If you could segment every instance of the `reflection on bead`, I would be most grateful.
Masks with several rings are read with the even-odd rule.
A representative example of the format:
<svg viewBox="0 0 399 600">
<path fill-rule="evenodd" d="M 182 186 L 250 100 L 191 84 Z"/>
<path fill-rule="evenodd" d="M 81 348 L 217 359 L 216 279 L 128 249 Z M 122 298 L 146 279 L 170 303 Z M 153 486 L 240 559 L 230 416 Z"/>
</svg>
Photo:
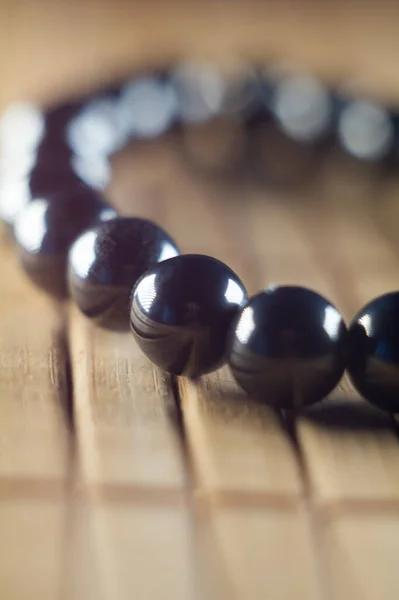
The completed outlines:
<svg viewBox="0 0 399 600">
<path fill-rule="evenodd" d="M 80 157 L 91 160 L 107 156 L 121 149 L 127 141 L 128 137 L 127 125 L 125 122 L 117 100 L 111 96 L 103 96 L 105 97 L 96 98 L 86 105 L 82 109 L 69 123 L 66 130 L 66 135 L 68 142 L 74 153 Z"/>
<path fill-rule="evenodd" d="M 69 252 L 69 282 L 71 295 L 82 312 L 95 321 L 98 325 L 112 329 L 129 329 L 129 298 L 132 288 L 142 274 L 160 261 L 178 255 L 178 250 L 173 240 L 157 225 L 147 220 L 138 218 L 115 218 L 87 230 L 76 239 Z"/>
<path fill-rule="evenodd" d="M 229 363 L 235 378 L 241 387 L 250 394 L 268 404 L 280 408 L 296 408 L 319 401 L 333 389 L 343 374 L 344 366 L 344 345 L 346 338 L 346 328 L 341 316 L 334 306 L 318 294 L 305 288 L 293 286 L 283 286 L 269 289 L 251 298 L 242 311 L 230 340 Z"/>
<path fill-rule="evenodd" d="M 305 74 L 293 74 L 289 76 L 280 78 L 275 84 L 271 101 L 271 110 L 287 137 L 299 142 L 314 143 L 325 138 L 331 129 L 333 112 L 332 99 L 328 91 L 319 80 Z"/>
<path fill-rule="evenodd" d="M 177 101 L 175 91 L 169 81 L 161 77 L 153 76 L 148 76 L 129 81 L 122 90 L 119 108 L 124 122 L 129 134 L 138 138 L 154 138 L 163 134 L 173 125 L 177 117 Z"/>
<path fill-rule="evenodd" d="M 388 110 L 374 102 L 363 100 L 354 100 L 345 104 L 340 113 L 338 124 L 338 138 L 343 148 L 351 155 L 360 160 L 368 162 L 374 162 L 382 160 L 388 157 L 393 150 L 395 141 L 395 128 L 393 120 Z"/>
<path fill-rule="evenodd" d="M 156 364 L 170 373 L 195 377 L 218 368 L 225 360 L 225 351 L 226 339 L 231 324 L 247 297 L 243 284 L 232 270 L 216 259 L 202 255 L 182 255 L 162 262 L 144 275 L 134 288 L 131 300 L 130 320 L 132 332 L 143 352 Z"/>
<path fill-rule="evenodd" d="M 89 227 L 104 215 L 109 215 L 110 207 L 104 203 L 99 195 L 89 188 L 81 186 L 71 189 L 63 194 L 34 199 L 26 206 L 19 213 L 14 225 L 14 233 L 21 263 L 25 271 L 34 283 L 49 293 L 57 297 L 65 297 L 67 292 L 65 271 L 67 254 L 69 247 L 76 237 L 84 230 Z"/>
<path fill-rule="evenodd" d="M 374 299 L 358 313 L 349 326 L 347 368 L 353 382 L 360 393 L 369 401 L 382 409 L 395 413 L 399 413 L 399 292 L 393 292 Z"/>
<path fill-rule="evenodd" d="M 42 113 L 38 108 L 31 104 L 21 102 L 17 102 L 10 105 L 3 113 L 0 120 L 0 154 L 8 157 L 19 158 L 32 152 L 36 147 L 43 135 L 45 127 L 45 121 Z"/>
</svg>

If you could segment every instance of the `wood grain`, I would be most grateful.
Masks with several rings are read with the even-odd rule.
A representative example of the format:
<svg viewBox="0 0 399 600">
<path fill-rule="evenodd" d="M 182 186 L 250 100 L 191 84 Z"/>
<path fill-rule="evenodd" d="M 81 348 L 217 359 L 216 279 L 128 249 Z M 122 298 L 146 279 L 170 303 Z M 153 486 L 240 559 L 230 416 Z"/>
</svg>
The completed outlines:
<svg viewBox="0 0 399 600">
<path fill-rule="evenodd" d="M 74 367 L 74 399 L 78 454 L 77 477 L 83 489 L 82 498 L 75 502 L 70 539 L 70 555 L 75 556 L 70 567 L 70 592 L 73 598 L 99 597 L 106 599 L 135 597 L 153 599 L 164 598 L 188 600 L 194 595 L 193 568 L 191 557 L 191 519 L 188 505 L 186 472 L 179 431 L 179 419 L 168 375 L 155 368 L 140 351 L 130 334 L 111 333 L 92 326 L 76 308 L 70 308 L 70 330 L 71 355 Z M 152 216 L 137 196 L 137 203 L 125 194 L 127 173 L 123 156 L 120 176 L 110 193 L 124 213 L 144 209 L 145 216 Z M 87 565 L 87 569 L 78 568 L 77 564 Z"/>
<path fill-rule="evenodd" d="M 228 370 L 224 368 L 217 373 L 204 377 L 198 383 L 180 379 L 179 387 L 195 494 L 196 534 L 199 577 L 204 587 L 204 597 L 241 599 L 244 594 L 254 598 L 263 598 L 265 589 L 273 589 L 277 598 L 291 598 L 294 592 L 297 598 L 318 598 L 320 585 L 312 538 L 303 502 L 303 484 L 294 448 L 276 413 L 249 400 L 234 384 Z M 182 225 L 182 216 L 176 205 L 173 215 L 178 214 L 183 247 L 203 251 L 206 242 L 208 253 L 226 261 L 241 274 L 251 290 L 267 281 L 261 276 L 265 252 L 254 232 L 250 216 L 254 210 L 262 241 L 270 229 L 277 237 L 276 222 L 268 221 L 269 199 L 255 188 L 218 188 L 212 191 L 201 179 L 193 195 L 194 223 L 203 225 L 208 235 L 200 239 L 196 237 L 196 228 Z M 292 246 L 285 251 L 292 257 Z M 287 535 L 292 541 L 287 549 Z M 288 581 L 286 576 L 287 568 L 291 574 Z M 175 219 L 170 216 L 170 226 Z"/>
<path fill-rule="evenodd" d="M 67 447 L 66 411 L 68 398 L 65 346 L 63 342 L 63 318 L 58 307 L 51 304 L 45 296 L 34 290 L 21 272 L 10 246 L 3 242 L 0 247 L 2 270 L 2 279 L 0 283 L 1 312 L 0 321 L 0 419 L 2 426 L 0 450 L 0 478 L 28 478 L 63 479 L 66 471 Z"/>
<path fill-rule="evenodd" d="M 29 284 L 25 279 L 13 255 L 12 248 L 3 241 L 0 247 L 2 274 L 0 287 L 0 528 L 2 532 L 0 542 L 0 581 L 1 595 L 12 600 L 22 600 L 34 597 L 50 600 L 61 598 L 65 552 L 66 494 L 69 472 L 69 440 L 67 420 L 68 386 L 62 312 Z"/>
<path fill-rule="evenodd" d="M 395 559 L 399 512 L 397 476 L 399 443 L 392 420 L 360 399 L 345 379 L 327 401 L 296 416 L 292 433 L 278 414 L 251 401 L 238 391 L 226 367 L 196 383 L 181 379 L 177 397 L 168 378 L 142 357 L 130 336 L 96 329 L 71 306 L 68 310 L 68 327 L 74 390 L 74 460 L 72 472 L 64 407 L 67 395 L 65 324 L 62 310 L 30 287 L 18 270 L 10 248 L 1 247 L 4 278 L 2 288 L 0 410 L 2 448 L 0 464 L 0 524 L 2 529 L 0 580 L 9 598 L 29 598 L 32 590 L 41 598 L 74 600 L 127 598 L 220 599 L 263 598 L 266 589 L 280 599 L 391 599 L 398 585 Z M 373 295 L 398 286 L 396 227 L 398 183 L 333 155 L 310 181 L 292 189 L 207 179 L 188 170 L 179 157 L 177 137 L 158 143 L 135 147 L 118 159 L 111 197 L 124 213 L 154 218 L 177 239 L 183 251 L 210 253 L 231 264 L 252 292 L 271 283 L 294 283 L 309 286 L 328 296 L 348 318 Z M 26 578 L 18 577 L 22 560 Z"/>
</svg>

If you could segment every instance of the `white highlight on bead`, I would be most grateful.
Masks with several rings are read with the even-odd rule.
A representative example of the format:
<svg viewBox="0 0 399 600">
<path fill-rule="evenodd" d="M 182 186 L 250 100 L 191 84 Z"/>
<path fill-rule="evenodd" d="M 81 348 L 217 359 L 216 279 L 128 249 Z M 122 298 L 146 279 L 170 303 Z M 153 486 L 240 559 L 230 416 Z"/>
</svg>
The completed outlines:
<svg viewBox="0 0 399 600">
<path fill-rule="evenodd" d="M 233 279 L 229 279 L 227 285 L 226 290 L 224 296 L 228 303 L 234 304 L 241 305 L 244 299 L 244 294 L 243 290 Z"/>
<path fill-rule="evenodd" d="M 294 139 L 302 142 L 313 141 L 321 137 L 327 131 L 332 112 L 332 104 L 328 92 L 320 82 L 307 75 L 295 75 L 284 79 L 276 84 L 272 105 L 274 113 L 285 133 Z"/>
<path fill-rule="evenodd" d="M 17 156 L 25 153 L 30 152 L 36 148 L 44 133 L 44 118 L 42 112 L 35 106 L 31 104 L 23 102 L 17 102 L 10 105 L 3 113 L 0 119 L 0 153 L 5 156 Z"/>
<path fill-rule="evenodd" d="M 325 308 L 325 314 L 324 318 L 323 327 L 326 332 L 332 340 L 336 340 L 339 336 L 339 332 L 342 318 L 338 311 L 333 306 L 329 306 Z"/>
<path fill-rule="evenodd" d="M 69 262 L 75 274 L 83 279 L 87 277 L 90 269 L 95 260 L 95 244 L 97 236 L 96 231 L 87 231 L 77 238 L 71 247 L 69 253 Z"/>
<path fill-rule="evenodd" d="M 213 65 L 187 62 L 177 67 L 172 76 L 172 81 L 175 88 L 178 100 L 179 110 L 182 120 L 188 123 L 201 123 L 211 118 L 216 115 L 221 111 L 224 94 L 224 82 L 219 69 Z"/>
<path fill-rule="evenodd" d="M 21 210 L 23 208 L 27 205 L 30 199 L 30 193 L 28 183 L 26 177 L 5 177 L 0 180 L 0 218 L 6 222 L 12 224 Z"/>
<path fill-rule="evenodd" d="M 46 231 L 45 215 L 48 203 L 43 199 L 38 199 L 27 206 L 25 210 L 20 213 L 15 222 L 14 230 L 15 238 L 21 247 L 32 253 L 39 251 Z"/>
<path fill-rule="evenodd" d="M 370 315 L 368 314 L 364 314 L 359 320 L 359 322 L 364 328 L 368 337 L 370 337 L 373 335 L 372 324 L 372 320 Z"/>
<path fill-rule="evenodd" d="M 393 142 L 394 133 L 392 124 L 390 120 L 388 112 L 375 103 L 361 100 L 349 103 L 343 110 L 338 125 L 338 135 L 341 142 L 345 149 L 351 154 L 359 159 L 368 160 L 377 160 L 383 158 L 389 150 Z"/>
<path fill-rule="evenodd" d="M 163 245 L 160 256 L 159 257 L 159 262 L 161 262 L 170 258 L 172 258 L 178 255 L 179 254 L 177 250 L 173 245 L 166 241 Z"/>
<path fill-rule="evenodd" d="M 99 156 L 93 159 L 89 159 L 74 155 L 71 161 L 72 166 L 76 174 L 87 184 L 96 189 L 102 190 L 106 188 L 110 181 L 111 177 L 111 171 L 109 162 L 107 157 Z"/>
<path fill-rule="evenodd" d="M 160 81 L 154 77 L 142 77 L 126 84 L 122 92 L 119 107 L 124 122 L 130 134 L 134 136 L 145 138 L 154 138 L 164 133 L 168 128 L 175 118 L 177 113 L 177 101 L 175 92 L 173 88 L 169 83 Z"/>
<path fill-rule="evenodd" d="M 255 328 L 254 314 L 253 307 L 247 306 L 242 312 L 242 313 L 236 328 L 236 336 L 242 344 L 246 344 L 248 341 Z"/>
<path fill-rule="evenodd" d="M 110 155 L 122 148 L 125 144 L 127 140 L 127 132 L 119 108 L 118 102 L 111 98 L 99 98 L 86 105 L 70 123 L 67 128 L 66 136 L 71 147 L 78 156 L 89 159 L 93 159 Z"/>
<path fill-rule="evenodd" d="M 149 311 L 156 296 L 156 291 L 155 284 L 156 274 L 150 274 L 152 275 L 145 276 L 138 285 L 136 291 L 136 295 L 141 306 L 145 312 L 149 312 Z"/>
</svg>

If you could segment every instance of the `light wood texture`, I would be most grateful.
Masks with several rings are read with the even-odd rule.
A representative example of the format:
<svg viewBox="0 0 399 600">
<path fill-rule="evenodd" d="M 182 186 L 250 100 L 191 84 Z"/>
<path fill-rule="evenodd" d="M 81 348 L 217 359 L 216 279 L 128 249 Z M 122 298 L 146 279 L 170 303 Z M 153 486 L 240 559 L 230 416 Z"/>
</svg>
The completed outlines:
<svg viewBox="0 0 399 600">
<path fill-rule="evenodd" d="M 256 508 L 242 505 L 238 508 L 228 507 L 213 507 L 208 516 L 198 518 L 198 551 L 197 566 L 200 573 L 199 588 L 202 597 L 212 600 L 239 600 L 248 597 L 258 600 L 264 598 L 266 593 L 274 597 L 288 600 L 293 597 L 314 600 L 322 598 L 322 589 L 317 577 L 317 557 L 312 546 L 306 521 L 302 513 L 262 507 Z"/>
<path fill-rule="evenodd" d="M 230 2 L 158 0 L 128 2 L 107 0 L 87 0 L 83 2 L 60 0 L 33 0 L 29 2 L 1 1 L 0 6 L 0 70 L 3 84 L 0 93 L 0 107 L 15 99 L 30 98 L 45 102 L 99 87 L 105 82 L 115 81 L 138 69 L 154 66 L 164 66 L 185 58 L 216 59 L 223 62 L 235 57 L 260 62 L 279 61 L 310 70 L 330 81 L 346 84 L 350 80 L 362 90 L 397 103 L 399 99 L 399 82 L 396 66 L 398 5 L 392 0 L 379 4 L 374 0 L 366 4 L 353 0 L 343 3 L 329 1 L 303 0 L 298 4 L 286 1 L 280 2 Z"/>
<path fill-rule="evenodd" d="M 65 512 L 62 500 L 35 499 L 31 497 L 24 498 L 14 497 L 10 499 L 4 499 L 0 497 L 0 527 L 2 532 L 0 546 L 0 587 L 2 596 L 10 600 L 28 600 L 33 597 L 45 600 L 61 600 L 64 581 L 65 547 Z"/>
<path fill-rule="evenodd" d="M 78 454 L 77 476 L 83 488 L 83 503 L 78 502 L 75 507 L 70 542 L 71 554 L 76 556 L 70 569 L 72 598 L 100 597 L 106 599 L 138 597 L 154 600 L 159 598 L 189 600 L 194 597 L 194 572 L 191 557 L 190 515 L 186 491 L 187 482 L 179 430 L 178 414 L 168 375 L 158 370 L 143 356 L 130 335 L 108 332 L 92 326 L 74 307 L 70 310 L 71 355 L 74 366 L 74 399 Z M 124 194 L 123 167 L 125 163 L 122 156 L 122 186 L 118 184 L 111 194 L 127 212 L 141 207 Z M 77 562 L 88 566 L 87 570 L 76 568 Z M 85 521 L 82 540 L 81 525 Z"/>
<path fill-rule="evenodd" d="M 396 597 L 399 581 L 397 566 L 394 558 L 398 551 L 399 520 L 397 515 L 385 514 L 376 514 L 344 515 L 328 524 L 324 530 L 323 547 L 326 555 L 327 575 L 329 583 L 329 591 L 331 600 L 349 599 L 354 600 L 371 600 L 375 598 L 383 598 L 390 599 Z"/>
<path fill-rule="evenodd" d="M 66 470 L 67 439 L 65 414 L 68 397 L 65 346 L 63 342 L 63 320 L 60 307 L 52 306 L 47 298 L 32 288 L 21 272 L 10 245 L 2 243 L 0 247 L 2 270 L 0 286 L 1 309 L 0 324 L 0 420 L 2 427 L 0 450 L 0 478 L 41 478 L 62 480 Z"/>
<path fill-rule="evenodd" d="M 0 530 L 0 595 L 11 600 L 26 600 L 35 597 L 45 600 L 56 600 L 61 598 L 65 552 L 66 493 L 69 468 L 69 450 L 67 420 L 68 387 L 62 313 L 59 306 L 52 306 L 46 297 L 33 289 L 21 273 L 10 246 L 3 242 L 0 247 L 2 276 L 0 286 Z"/>
<path fill-rule="evenodd" d="M 308 526 L 299 464 L 292 443 L 275 413 L 250 401 L 239 391 L 226 368 L 195 383 L 183 379 L 178 382 L 195 492 L 196 532 L 199 580 L 204 584 L 203 595 L 213 599 L 238 599 L 246 595 L 254 599 L 263 598 L 265 589 L 272 589 L 276 597 L 289 600 L 295 592 L 296 598 L 319 598 L 320 585 L 311 532 Z M 177 214 L 183 247 L 208 253 L 225 261 L 241 275 L 251 291 L 261 286 L 268 280 L 261 275 L 265 258 L 263 243 L 270 232 L 286 241 L 278 223 L 284 223 L 282 208 L 274 210 L 279 222 L 267 219 L 273 209 L 264 194 L 251 187 L 212 188 L 199 180 L 189 212 L 175 202 L 174 211 L 170 216 L 168 226 L 172 227 Z M 276 236 L 268 243 L 278 252 L 281 248 L 292 259 L 292 247 L 276 243 Z M 251 219 L 252 213 L 261 233 L 256 237 Z M 191 216 L 191 224 L 182 222 L 185 213 Z M 187 192 L 176 197 L 188 198 Z M 200 224 L 205 235 L 198 232 Z"/>
<path fill-rule="evenodd" d="M 71 527 L 69 531 L 68 564 L 65 576 L 65 594 L 68 600 L 123 600 L 135 597 L 151 600 L 166 599 L 190 600 L 195 597 L 192 563 L 191 541 L 188 534 L 189 526 L 187 511 L 183 503 L 167 504 L 161 496 L 156 502 L 139 502 L 128 499 L 108 501 L 89 493 L 83 501 L 75 502 L 72 513 Z"/>
<path fill-rule="evenodd" d="M 320 177 L 320 195 L 322 202 L 298 205 L 292 212 L 299 233 L 308 241 L 308 260 L 324 265 L 323 276 L 329 283 L 329 296 L 350 320 L 367 301 L 399 286 L 397 249 L 389 243 L 378 224 L 393 201 L 392 194 L 396 192 L 392 181 L 389 186 L 375 174 L 368 174 L 349 162 L 345 163 L 337 156 L 332 156 Z M 310 481 L 317 500 L 323 503 L 361 499 L 368 502 L 385 500 L 389 502 L 399 500 L 399 486 L 395 475 L 399 461 L 399 446 L 391 418 L 363 402 L 346 379 L 329 402 L 307 410 L 299 420 L 298 431 L 309 468 Z M 317 289 L 323 289 L 321 278 L 307 280 Z"/>
<path fill-rule="evenodd" d="M 276 414 L 272 410 L 249 401 L 232 379 L 226 366 L 215 375 L 206 376 L 197 384 L 184 379 L 179 382 L 185 424 L 188 434 L 193 467 L 195 471 L 195 486 L 199 495 L 216 494 L 228 502 L 241 499 L 244 503 L 247 496 L 258 498 L 260 502 L 294 505 L 301 493 L 302 485 L 298 466 L 292 446 L 283 429 Z"/>
<path fill-rule="evenodd" d="M 130 335 L 111 333 L 92 326 L 74 307 L 70 315 L 71 354 L 74 365 L 75 408 L 77 436 L 81 459 L 82 477 L 85 482 L 95 482 L 113 485 L 156 486 L 171 491 L 182 488 L 184 484 L 184 474 L 177 433 L 173 423 L 174 403 L 168 382 L 168 376 L 156 370 L 140 352 Z"/>
<path fill-rule="evenodd" d="M 44 599 L 99 600 L 142 598 L 233 600 L 264 598 L 265 590 L 278 599 L 335 600 L 392 600 L 399 583 L 394 557 L 397 547 L 399 442 L 391 419 L 361 401 L 345 381 L 323 405 L 305 410 L 295 418 L 296 443 L 277 414 L 248 400 L 235 386 L 226 368 L 195 383 L 181 379 L 175 399 L 168 377 L 158 371 L 140 354 L 131 337 L 95 329 L 71 306 L 67 312 L 74 391 L 74 463 L 66 459 L 64 411 L 59 407 L 66 391 L 63 313 L 30 287 L 19 272 L 9 249 L 2 247 L 4 319 L 0 320 L 2 374 L 1 437 L 7 439 L 10 431 L 19 443 L 8 445 L 0 463 L 0 524 L 2 530 L 0 580 L 9 598 L 29 598 L 31 590 Z M 183 251 L 207 252 L 231 264 L 252 292 L 271 283 L 301 283 L 328 295 L 349 319 L 366 299 L 398 286 L 396 229 L 398 181 L 382 179 L 372 172 L 333 156 L 309 183 L 293 190 L 207 180 L 189 171 L 178 158 L 176 138 L 163 143 L 142 145 L 119 158 L 111 196 L 124 212 L 154 218 L 178 240 Z M 18 579 L 20 559 L 27 577 Z"/>
</svg>

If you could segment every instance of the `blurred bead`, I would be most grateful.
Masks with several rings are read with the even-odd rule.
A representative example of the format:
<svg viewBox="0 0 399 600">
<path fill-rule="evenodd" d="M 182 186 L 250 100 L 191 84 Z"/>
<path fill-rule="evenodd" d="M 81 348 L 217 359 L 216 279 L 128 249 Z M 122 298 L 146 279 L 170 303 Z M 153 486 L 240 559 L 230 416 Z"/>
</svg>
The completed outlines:
<svg viewBox="0 0 399 600">
<path fill-rule="evenodd" d="M 110 96 L 106 96 L 94 99 L 86 105 L 69 121 L 66 132 L 66 137 L 70 146 L 75 154 L 86 159 L 92 159 L 109 156 L 118 151 L 127 143 L 129 131 L 123 115 L 120 109 L 120 100 Z"/>
<path fill-rule="evenodd" d="M 43 114 L 40 109 L 31 104 L 19 102 L 10 105 L 2 114 L 0 120 L 0 156 L 7 158 L 11 158 L 20 157 L 30 153 L 34 150 L 42 137 L 45 129 L 45 122 Z"/>
<path fill-rule="evenodd" d="M 28 176 L 27 181 L 31 199 L 41 196 L 45 196 L 51 194 L 60 194 L 73 188 L 83 186 L 84 182 L 77 174 L 68 162 L 50 165 L 45 168 L 40 165 L 34 167 Z"/>
<path fill-rule="evenodd" d="M 274 85 L 270 100 L 270 109 L 286 135 L 296 141 L 306 143 L 314 143 L 325 138 L 331 132 L 333 116 L 333 104 L 332 97 L 325 86 L 318 80 L 306 74 L 295 74 L 278 79 Z"/>
<path fill-rule="evenodd" d="M 171 80 L 176 93 L 178 103 L 180 119 L 185 123 L 202 123 L 216 116 L 220 111 L 222 103 L 222 82 L 220 72 L 216 66 L 208 64 L 187 63 L 180 64 L 172 74 Z"/>
<path fill-rule="evenodd" d="M 259 176 L 268 183 L 288 185 L 299 183 L 314 173 L 317 165 L 325 153 L 332 128 L 333 118 L 333 103 L 331 94 L 318 80 L 305 74 L 266 74 L 262 75 L 263 116 L 259 110 L 254 122 L 249 124 L 250 138 L 249 144 L 251 155 L 250 162 Z"/>
<path fill-rule="evenodd" d="M 82 109 L 84 106 L 84 99 L 78 99 L 67 102 L 51 106 L 44 112 L 44 120 L 45 124 L 44 135 L 47 139 L 57 141 L 62 140 L 67 141 L 67 129 L 70 123 Z"/>
<path fill-rule="evenodd" d="M 244 120 L 250 117 L 258 108 L 261 98 L 260 82 L 254 70 L 245 63 L 239 61 L 222 68 L 204 63 L 191 63 L 187 62 L 180 65 L 173 72 L 171 78 L 177 97 L 180 117 L 183 123 L 189 124 L 202 123 L 218 116 Z"/>
<path fill-rule="evenodd" d="M 12 176 L 5 177 L 0 180 L 0 218 L 5 224 L 7 228 L 11 229 L 20 211 L 30 202 L 31 198 L 28 182 L 26 177 Z"/>
<path fill-rule="evenodd" d="M 225 362 L 225 352 L 226 340 L 230 326 L 247 297 L 243 284 L 231 269 L 216 259 L 202 255 L 182 255 L 162 262 L 144 275 L 134 288 L 131 300 L 130 321 L 133 334 L 142 350 L 151 361 L 170 373 L 195 377 L 218 368 Z"/>
<path fill-rule="evenodd" d="M 138 78 L 126 84 L 121 93 L 119 109 L 123 117 L 124 122 L 130 135 L 139 138 L 154 138 L 160 136 L 170 128 L 177 118 L 177 101 L 174 89 L 168 80 L 164 78 L 155 76 L 147 76 Z"/>
<path fill-rule="evenodd" d="M 394 119 L 387 109 L 375 102 L 360 99 L 351 101 L 340 102 L 337 129 L 338 140 L 343 150 L 358 160 L 373 163 L 385 160 L 393 153 L 395 142 L 395 126 Z"/>
<path fill-rule="evenodd" d="M 25 271 L 34 283 L 52 295 L 60 298 L 65 297 L 67 292 L 66 277 L 66 261 L 69 248 L 73 241 L 80 233 L 100 219 L 116 214 L 101 198 L 97 193 L 87 187 L 80 186 L 70 189 L 62 194 L 34 199 L 21 210 L 16 219 L 14 227 L 14 234 L 21 263 Z"/>
<path fill-rule="evenodd" d="M 399 413 L 399 292 L 392 292 L 375 299 L 367 305 L 358 313 L 349 326 L 347 368 L 354 385 L 367 400 L 382 409 L 395 413 Z"/>
<path fill-rule="evenodd" d="M 297 408 L 322 400 L 338 383 L 344 371 L 344 344 L 346 340 L 346 328 L 341 316 L 334 306 L 318 294 L 308 289 L 294 286 L 282 286 L 264 291 L 251 298 L 243 309 L 237 322 L 230 342 L 229 363 L 233 374 L 238 383 L 245 391 L 264 402 L 275 407 L 288 409 Z"/>
<path fill-rule="evenodd" d="M 239 174 L 245 164 L 248 150 L 248 137 L 245 125 L 260 109 L 262 96 L 259 80 L 256 73 L 245 63 L 235 62 L 220 68 L 214 65 L 189 63 L 182 64 L 173 73 L 171 79 L 176 90 L 179 104 L 179 113 L 182 124 L 181 148 L 183 157 L 191 166 L 207 175 L 228 176 Z"/>
<path fill-rule="evenodd" d="M 95 321 L 100 326 L 112 329 L 129 329 L 129 298 L 132 288 L 143 273 L 161 261 L 180 254 L 173 240 L 157 225 L 147 220 L 138 218 L 115 218 L 87 230 L 76 239 L 69 252 L 69 284 L 71 296 L 84 314 Z"/>
<path fill-rule="evenodd" d="M 73 156 L 71 160 L 71 165 L 74 172 L 85 184 L 98 190 L 103 190 L 107 187 L 111 180 L 111 170 L 110 163 L 107 157 L 98 157 L 91 159 L 87 159 L 77 156 Z"/>
</svg>

